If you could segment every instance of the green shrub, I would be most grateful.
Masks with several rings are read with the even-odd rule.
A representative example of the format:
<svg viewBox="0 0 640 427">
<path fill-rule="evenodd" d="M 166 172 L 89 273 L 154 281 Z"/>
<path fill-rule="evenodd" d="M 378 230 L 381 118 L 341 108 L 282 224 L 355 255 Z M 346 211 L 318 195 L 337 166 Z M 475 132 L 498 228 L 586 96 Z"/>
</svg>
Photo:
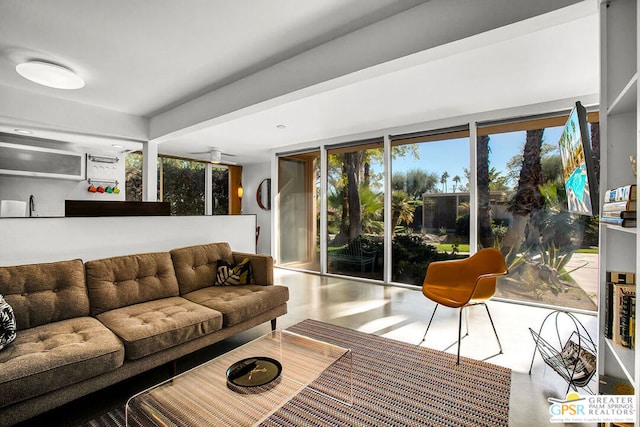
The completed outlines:
<svg viewBox="0 0 640 427">
<path fill-rule="evenodd" d="M 449 253 L 438 252 L 436 247 L 425 242 L 422 236 L 418 234 L 403 234 L 394 236 L 392 247 L 392 267 L 393 269 L 392 280 L 396 282 L 417 285 L 422 285 L 429 264 L 434 261 L 465 258 L 467 255 L 458 255 L 453 252 Z"/>
<path fill-rule="evenodd" d="M 468 214 L 461 215 L 456 218 L 455 233 L 458 236 L 470 236 L 470 214 L 466 213 Z"/>
</svg>

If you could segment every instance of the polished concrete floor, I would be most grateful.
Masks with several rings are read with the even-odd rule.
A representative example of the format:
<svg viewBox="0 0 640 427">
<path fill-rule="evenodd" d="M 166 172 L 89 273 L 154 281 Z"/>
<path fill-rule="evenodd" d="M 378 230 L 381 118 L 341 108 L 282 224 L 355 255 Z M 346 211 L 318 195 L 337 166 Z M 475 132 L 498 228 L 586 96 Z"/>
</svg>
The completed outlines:
<svg viewBox="0 0 640 427">
<path fill-rule="evenodd" d="M 340 278 L 330 278 L 284 270 L 276 270 L 276 282 L 289 286 L 291 296 L 288 314 L 279 320 L 279 326 L 285 327 L 307 318 L 311 318 L 406 342 L 418 344 L 422 338 L 435 304 L 426 299 L 418 289 L 377 285 Z M 468 308 L 469 335 L 462 340 L 461 355 L 503 366 L 512 369 L 512 382 L 509 421 L 509 426 L 534 426 L 557 425 L 549 422 L 549 397 L 565 399 L 567 384 L 536 355 L 531 376 L 529 371 L 535 346 L 529 328 L 537 331 L 551 310 L 503 302 L 489 301 L 489 306 L 503 349 L 503 354 L 496 355 L 499 349 L 485 310 L 482 306 Z M 458 310 L 439 306 L 423 345 L 456 354 Z M 577 318 L 582 322 L 592 338 L 596 339 L 597 320 L 596 316 L 576 314 Z M 560 325 L 567 328 L 562 335 L 567 337 L 572 325 L 561 319 Z"/>
<path fill-rule="evenodd" d="M 275 269 L 275 283 L 288 286 L 290 290 L 289 312 L 278 320 L 278 328 L 285 328 L 307 318 L 315 319 L 406 342 L 418 344 L 422 338 L 434 305 L 416 289 L 379 285 L 340 278 L 332 278 L 280 269 Z M 497 355 L 498 347 L 485 311 L 481 306 L 468 309 L 469 336 L 462 340 L 462 355 L 507 367 L 512 370 L 512 382 L 509 421 L 510 426 L 550 426 L 548 397 L 565 398 L 567 384 L 536 355 L 532 373 L 528 374 L 535 346 L 528 328 L 538 329 L 550 310 L 490 300 L 489 305 L 503 348 L 503 354 Z M 111 387 L 32 420 L 24 425 L 77 426 L 89 419 L 125 403 L 127 397 L 170 376 L 171 368 L 166 366 Z M 441 307 L 437 312 L 423 346 L 456 353 L 457 310 Z M 179 370 L 186 370 L 217 355 L 268 332 L 270 328 L 268 323 L 252 329 L 179 361 Z M 597 320 L 595 316 L 577 315 L 595 340 Z"/>
</svg>

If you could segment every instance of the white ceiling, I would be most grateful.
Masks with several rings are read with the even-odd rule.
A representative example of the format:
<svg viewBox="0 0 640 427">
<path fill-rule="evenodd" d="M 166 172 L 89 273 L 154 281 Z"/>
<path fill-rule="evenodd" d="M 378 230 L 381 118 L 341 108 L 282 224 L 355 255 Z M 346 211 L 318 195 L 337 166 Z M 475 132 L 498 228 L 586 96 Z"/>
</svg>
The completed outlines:
<svg viewBox="0 0 640 427">
<path fill-rule="evenodd" d="M 204 159 L 208 156 L 190 154 L 216 147 L 243 163 L 263 160 L 274 148 L 424 122 L 559 100 L 597 97 L 599 82 L 599 50 L 597 2 L 569 0 L 430 0 L 330 0 L 314 1 L 284 0 L 109 0 L 3 0 L 0 4 L 0 98 L 0 131 L 13 133 L 17 127 L 34 129 L 34 135 L 88 145 L 110 146 L 117 140 L 130 149 L 149 139 L 159 142 L 159 152 Z M 87 81 L 83 90 L 67 91 L 42 87 L 23 79 L 15 71 L 15 64 L 28 59 L 48 60 L 70 67 Z"/>
</svg>

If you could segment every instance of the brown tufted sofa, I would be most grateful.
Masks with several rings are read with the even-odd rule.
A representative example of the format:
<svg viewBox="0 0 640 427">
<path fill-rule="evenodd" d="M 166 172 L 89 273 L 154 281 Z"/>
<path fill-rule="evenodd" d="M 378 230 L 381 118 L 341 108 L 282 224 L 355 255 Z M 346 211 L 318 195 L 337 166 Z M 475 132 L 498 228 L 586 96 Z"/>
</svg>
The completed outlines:
<svg viewBox="0 0 640 427">
<path fill-rule="evenodd" d="M 138 254 L 88 261 L 76 260 L 6 267 L 0 267 L 0 291 L 15 313 L 18 331 L 16 340 L 0 352 L 0 426 L 6 426 L 14 424 L 122 380 L 173 360 L 267 321 L 275 328 L 275 319 L 287 311 L 288 287 L 273 285 L 273 259 L 268 256 L 233 252 L 226 242 L 175 249 L 168 252 Z M 231 286 L 214 286 L 218 260 L 237 262 L 249 257 L 257 284 Z"/>
</svg>

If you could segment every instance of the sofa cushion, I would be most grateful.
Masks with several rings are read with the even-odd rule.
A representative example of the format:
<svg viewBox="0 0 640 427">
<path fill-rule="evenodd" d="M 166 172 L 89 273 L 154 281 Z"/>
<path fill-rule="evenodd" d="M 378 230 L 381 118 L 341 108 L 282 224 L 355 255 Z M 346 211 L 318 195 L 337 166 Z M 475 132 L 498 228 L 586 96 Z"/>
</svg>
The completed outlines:
<svg viewBox="0 0 640 427">
<path fill-rule="evenodd" d="M 253 271 L 249 258 L 245 258 L 239 264 L 231 264 L 219 259 L 217 265 L 217 273 L 214 285 L 219 286 L 241 285 L 254 284 L 255 282 Z"/>
<path fill-rule="evenodd" d="M 179 295 L 179 290 L 170 254 L 166 252 L 159 252 L 115 257 L 85 262 L 87 285 L 91 307 L 91 312 L 94 316 L 107 311 L 131 305 Z"/>
<path fill-rule="evenodd" d="M 78 317 L 20 331 L 15 341 L 0 353 L 0 407 L 58 389 L 117 368 L 122 365 L 124 358 L 124 349 L 122 344 L 113 333 L 97 320 L 90 317 Z"/>
<path fill-rule="evenodd" d="M 283 304 L 289 300 L 289 292 L 287 286 L 239 285 L 237 286 L 213 286 L 201 289 L 184 295 L 186 299 L 221 312 L 223 316 L 223 326 L 228 327 L 242 322 Z"/>
<path fill-rule="evenodd" d="M 273 275 L 274 268 L 273 263 L 273 258 L 270 256 L 259 254 L 252 254 L 233 251 L 233 259 L 237 264 L 247 257 L 250 260 L 253 272 L 254 278 L 256 284 L 269 286 L 274 284 Z"/>
<path fill-rule="evenodd" d="M 0 267 L 0 292 L 13 309 L 18 331 L 62 320 L 89 315 L 89 301 L 85 284 L 84 267 L 81 260 L 76 260 L 5 267 Z"/>
<path fill-rule="evenodd" d="M 13 312 L 12 308 L 4 299 L 0 294 L 0 350 L 4 349 L 6 346 L 15 340 L 17 327 L 16 326 L 15 316 Z"/>
<path fill-rule="evenodd" d="M 228 243 L 223 242 L 203 245 L 198 245 L 175 249 L 170 251 L 180 288 L 180 293 L 183 295 L 196 290 L 213 285 L 216 279 L 217 269 L 217 261 L 220 260 L 230 263 L 234 262 L 232 251 Z"/>
<path fill-rule="evenodd" d="M 119 308 L 97 315 L 97 318 L 123 341 L 128 359 L 137 359 L 161 350 L 172 347 L 219 330 L 222 326 L 222 316 L 219 312 L 197 304 L 180 297 L 172 297 Z"/>
</svg>

